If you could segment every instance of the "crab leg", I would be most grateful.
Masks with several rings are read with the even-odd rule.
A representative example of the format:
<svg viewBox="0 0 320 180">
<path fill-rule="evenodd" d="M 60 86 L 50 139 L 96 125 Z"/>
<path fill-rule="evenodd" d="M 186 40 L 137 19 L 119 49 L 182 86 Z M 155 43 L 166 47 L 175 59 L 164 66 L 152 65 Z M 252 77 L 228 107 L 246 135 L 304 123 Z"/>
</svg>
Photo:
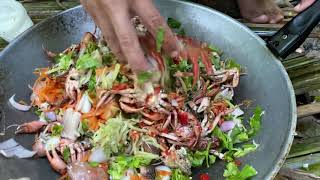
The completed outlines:
<svg viewBox="0 0 320 180">
<path fill-rule="evenodd" d="M 47 125 L 47 123 L 42 121 L 40 121 L 36 120 L 38 121 L 32 121 L 27 123 L 21 124 L 23 125 L 18 126 L 15 132 L 15 134 L 24 133 L 35 133 L 39 131 L 43 126 Z"/>
<path fill-rule="evenodd" d="M 201 59 L 203 63 L 204 64 L 208 75 L 212 75 L 213 73 L 212 63 L 210 61 L 208 57 L 207 51 L 206 53 L 203 49 L 203 51 L 201 51 Z"/>
</svg>

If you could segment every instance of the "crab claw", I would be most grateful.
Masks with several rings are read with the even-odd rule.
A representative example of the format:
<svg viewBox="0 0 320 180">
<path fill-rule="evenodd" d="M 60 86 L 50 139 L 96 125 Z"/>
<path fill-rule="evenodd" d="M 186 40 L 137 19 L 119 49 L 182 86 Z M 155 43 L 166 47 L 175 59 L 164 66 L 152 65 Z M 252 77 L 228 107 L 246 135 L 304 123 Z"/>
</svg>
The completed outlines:
<svg viewBox="0 0 320 180">
<path fill-rule="evenodd" d="M 30 121 L 32 122 L 25 123 L 17 127 L 16 132 L 15 130 L 15 134 L 26 133 L 35 133 L 39 131 L 43 126 L 47 125 L 47 123 L 42 121 Z"/>
<path fill-rule="evenodd" d="M 207 51 L 203 49 L 201 52 L 201 60 L 205 67 L 208 75 L 212 75 L 213 74 L 213 70 L 211 61 L 209 60 L 209 56 Z"/>
<path fill-rule="evenodd" d="M 52 156 L 48 150 L 46 152 L 47 159 L 48 159 L 51 166 L 55 171 L 61 174 L 65 174 L 67 170 L 66 167 L 67 169 L 67 164 L 60 158 L 55 149 L 56 148 L 52 148 Z"/>
<path fill-rule="evenodd" d="M 142 110 L 144 109 L 142 108 L 131 107 L 130 105 L 129 105 L 125 103 L 121 102 L 118 104 L 120 104 L 120 108 L 124 111 L 128 113 L 137 113 L 141 111 Z"/>
</svg>

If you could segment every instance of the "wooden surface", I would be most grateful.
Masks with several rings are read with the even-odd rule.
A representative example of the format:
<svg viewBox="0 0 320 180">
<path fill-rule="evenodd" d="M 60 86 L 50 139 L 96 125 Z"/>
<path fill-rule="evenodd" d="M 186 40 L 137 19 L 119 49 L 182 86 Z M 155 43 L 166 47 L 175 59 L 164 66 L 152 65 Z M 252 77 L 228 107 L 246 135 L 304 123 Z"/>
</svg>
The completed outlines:
<svg viewBox="0 0 320 180">
<path fill-rule="evenodd" d="M 313 103 L 305 105 L 298 106 L 298 118 L 297 134 L 290 153 L 282 169 L 276 178 L 280 180 L 295 179 L 300 180 L 319 179 L 320 173 L 320 120 L 309 115 L 319 114 L 320 110 L 320 103 Z M 305 52 L 299 55 L 293 55 L 284 62 L 283 63 L 292 81 L 296 94 L 302 94 L 314 92 L 320 89 L 320 62 L 318 58 L 310 57 L 305 57 L 311 52 L 317 54 L 320 45 L 318 42 L 320 35 L 319 31 L 315 31 L 310 37 L 305 44 L 304 47 L 308 47 Z M 76 0 L 63 1 L 59 6 L 54 0 L 34 0 L 30 2 L 23 3 L 34 23 L 37 23 L 48 17 L 56 14 L 64 9 L 74 7 L 80 3 Z M 240 21 L 249 27 L 254 30 L 275 31 L 284 25 L 282 23 L 274 25 L 266 24 L 256 24 L 248 23 L 240 19 Z M 238 18 L 239 14 L 235 9 L 237 8 L 232 6 L 226 6 L 226 4 L 212 4 L 213 1 L 205 0 L 200 1 L 206 1 L 208 5 L 215 6 L 222 11 L 237 18 Z M 290 8 L 283 8 L 286 16 L 285 21 L 288 21 L 291 17 L 295 15 Z M 8 44 L 0 39 L 0 51 Z M 311 49 L 309 52 L 308 48 Z"/>
</svg>

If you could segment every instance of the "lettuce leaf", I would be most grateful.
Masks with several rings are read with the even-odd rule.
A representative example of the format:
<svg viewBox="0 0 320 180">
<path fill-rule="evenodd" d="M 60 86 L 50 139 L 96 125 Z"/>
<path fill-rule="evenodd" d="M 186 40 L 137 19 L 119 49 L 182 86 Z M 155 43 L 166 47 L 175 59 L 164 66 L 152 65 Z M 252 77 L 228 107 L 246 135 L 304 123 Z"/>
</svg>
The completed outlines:
<svg viewBox="0 0 320 180">
<path fill-rule="evenodd" d="M 250 126 L 250 130 L 248 131 L 248 135 L 250 138 L 254 136 L 260 131 L 261 127 L 261 121 L 263 113 L 264 113 L 261 107 L 260 108 L 259 106 L 255 108 L 254 115 L 250 118 L 249 122 Z"/>
<path fill-rule="evenodd" d="M 55 136 L 60 137 L 62 132 L 64 128 L 64 127 L 65 126 L 56 124 L 52 127 L 51 132 L 52 130 L 51 135 L 51 136 Z"/>
<path fill-rule="evenodd" d="M 53 66 L 53 68 L 52 68 L 47 72 L 48 74 L 57 73 L 61 73 L 66 71 L 69 70 L 69 69 L 73 63 L 72 58 L 72 52 L 71 52 L 67 54 L 64 54 L 57 59 L 58 63 Z"/>
<path fill-rule="evenodd" d="M 124 120 L 124 119 L 121 114 L 117 116 L 117 117 L 109 119 L 106 123 L 107 124 L 101 124 L 99 129 L 95 132 L 92 139 L 93 141 L 94 146 L 101 147 L 103 148 L 106 156 L 108 158 L 113 154 L 121 153 L 125 144 L 127 143 L 127 138 L 129 130 L 129 122 Z"/>
<path fill-rule="evenodd" d="M 122 176 L 124 176 L 126 170 L 130 168 L 134 169 L 139 168 L 142 166 L 148 166 L 151 162 L 152 160 L 160 158 L 159 157 L 159 156 L 149 153 L 144 152 L 144 153 L 140 155 L 130 156 L 123 155 L 117 156 L 115 160 L 112 162 L 110 167 L 108 171 L 112 178 L 113 179 L 117 180 L 122 178 Z"/>
<path fill-rule="evenodd" d="M 224 172 L 223 176 L 226 177 L 227 180 L 245 180 L 256 175 L 257 175 L 257 171 L 251 166 L 247 165 L 245 165 L 243 169 L 240 171 L 237 166 L 234 162 L 231 162 L 227 164 L 227 167 Z"/>
<path fill-rule="evenodd" d="M 221 128 L 216 127 L 215 129 L 214 127 L 213 134 L 213 135 L 219 139 L 222 142 L 222 146 L 227 149 L 230 150 L 234 149 L 233 148 L 233 143 L 231 138 L 226 134 L 219 129 Z"/>
<path fill-rule="evenodd" d="M 172 172 L 172 174 L 171 179 L 174 180 L 188 180 L 192 179 L 191 177 L 184 175 L 180 169 L 174 169 Z"/>
<path fill-rule="evenodd" d="M 76 63 L 76 69 L 81 70 L 96 68 L 96 67 L 100 65 L 99 64 L 97 60 L 98 59 L 93 58 L 90 54 L 85 54 L 80 57 L 79 58 Z"/>
<path fill-rule="evenodd" d="M 203 165 L 204 161 L 206 162 L 207 167 L 215 163 L 216 157 L 214 155 L 210 155 L 210 152 L 209 152 L 211 145 L 211 143 L 209 143 L 206 150 L 202 151 L 190 152 L 188 154 L 188 158 L 192 164 L 193 167 L 198 167 Z"/>
<path fill-rule="evenodd" d="M 242 145 L 242 148 L 235 148 L 234 151 L 235 149 L 235 153 L 232 155 L 236 158 L 239 158 L 244 156 L 251 152 L 255 151 L 259 146 L 258 144 L 254 143 L 252 144 L 246 144 Z"/>
<path fill-rule="evenodd" d="M 111 89 L 113 85 L 113 84 L 116 80 L 118 75 L 119 74 L 121 65 L 120 64 L 116 64 L 114 68 L 114 70 L 110 71 L 106 76 L 102 77 L 102 88 L 104 88 Z"/>
</svg>

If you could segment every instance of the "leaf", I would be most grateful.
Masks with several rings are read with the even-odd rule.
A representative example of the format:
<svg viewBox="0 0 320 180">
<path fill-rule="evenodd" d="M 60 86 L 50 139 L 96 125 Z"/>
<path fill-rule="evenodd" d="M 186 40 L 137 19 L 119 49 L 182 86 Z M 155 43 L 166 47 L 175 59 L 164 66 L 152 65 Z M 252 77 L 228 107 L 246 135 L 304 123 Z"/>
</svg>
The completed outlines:
<svg viewBox="0 0 320 180">
<path fill-rule="evenodd" d="M 259 107 L 259 106 L 255 108 L 254 115 L 250 118 L 249 123 L 251 129 L 249 130 L 248 135 L 250 138 L 254 136 L 260 131 L 261 127 L 261 121 L 263 113 L 264 113 L 261 107 Z"/>
<path fill-rule="evenodd" d="M 236 63 L 237 62 L 233 59 L 228 59 L 226 62 L 226 69 L 237 68 L 240 72 L 241 68 L 240 64 Z"/>
<path fill-rule="evenodd" d="M 219 70 L 221 67 L 220 60 L 221 59 L 212 55 L 211 56 L 211 61 L 215 68 L 215 69 Z"/>
<path fill-rule="evenodd" d="M 159 52 L 160 54 L 162 46 L 164 41 L 165 35 L 165 31 L 163 27 L 160 27 L 157 32 L 156 35 L 156 46 L 157 52 Z"/>
<path fill-rule="evenodd" d="M 186 33 L 184 29 L 185 28 L 181 28 L 178 32 L 177 34 L 181 36 L 185 36 L 186 34 Z"/>
<path fill-rule="evenodd" d="M 63 151 L 63 158 L 65 162 L 68 162 L 70 158 L 71 155 L 69 147 L 66 147 Z"/>
<path fill-rule="evenodd" d="M 210 44 L 208 47 L 210 51 L 211 50 L 213 52 L 215 52 L 219 54 L 222 54 L 222 51 L 217 47 Z"/>
<path fill-rule="evenodd" d="M 198 167 L 203 165 L 204 161 L 206 162 L 207 167 L 208 167 L 215 162 L 215 156 L 209 154 L 210 149 L 211 145 L 211 142 L 209 142 L 207 146 L 206 150 L 202 151 L 197 151 L 193 153 L 192 152 L 188 153 L 188 158 L 191 162 L 193 167 Z"/>
<path fill-rule="evenodd" d="M 237 166 L 234 162 L 229 162 L 231 163 L 228 163 L 223 175 L 228 180 L 245 180 L 256 175 L 257 173 L 257 171 L 252 167 L 248 165 L 244 165 L 246 166 L 240 171 Z"/>
<path fill-rule="evenodd" d="M 51 132 L 52 130 L 51 135 L 52 136 L 61 136 L 61 134 L 64 128 L 64 127 L 65 126 L 56 124 L 52 127 Z"/>
<path fill-rule="evenodd" d="M 222 141 L 222 143 L 223 147 L 229 149 L 229 150 L 233 149 L 233 143 L 231 138 L 226 134 L 221 131 L 220 128 L 216 127 L 215 129 L 214 127 L 213 134 L 213 135 Z"/>
<path fill-rule="evenodd" d="M 114 179 L 121 179 L 121 178 L 124 174 L 126 170 L 130 168 L 135 169 L 139 168 L 142 166 L 148 166 L 154 158 L 155 159 L 159 158 L 159 156 L 155 155 L 149 155 L 152 153 L 148 153 L 146 154 L 142 154 L 146 156 L 137 155 L 133 156 L 129 156 L 121 155 L 116 157 L 115 161 L 112 162 L 108 172 L 112 177 Z"/>
<path fill-rule="evenodd" d="M 175 29 L 179 29 L 181 27 L 181 23 L 175 19 L 170 17 L 167 19 L 167 23 L 170 28 Z"/>
<path fill-rule="evenodd" d="M 191 177 L 184 175 L 182 171 L 179 169 L 173 169 L 172 175 L 171 178 L 173 180 L 190 180 L 191 178 Z"/>
<path fill-rule="evenodd" d="M 146 82 L 151 80 L 153 76 L 152 72 L 142 71 L 144 72 L 139 72 L 137 75 L 138 83 L 142 84 Z"/>
<path fill-rule="evenodd" d="M 99 64 L 98 61 L 89 54 L 84 54 L 83 56 L 79 57 L 79 58 L 76 63 L 76 69 L 81 70 L 96 68 Z"/>
<path fill-rule="evenodd" d="M 96 162 L 88 162 L 89 166 L 94 167 L 98 167 L 100 163 Z"/>
<path fill-rule="evenodd" d="M 187 60 L 183 60 L 178 63 L 180 64 L 175 64 L 171 65 L 171 66 L 170 68 L 176 72 L 176 71 L 187 72 L 191 70 L 192 66 L 193 65 L 189 64 Z"/>
<path fill-rule="evenodd" d="M 90 78 L 89 82 L 88 83 L 88 91 L 91 93 L 95 92 L 96 86 L 96 77 L 94 73 Z"/>
<path fill-rule="evenodd" d="M 233 150 L 237 151 L 232 155 L 236 158 L 239 158 L 244 156 L 251 152 L 255 151 L 258 147 L 259 145 L 254 143 L 252 144 L 245 144 L 241 147 L 243 148 L 236 148 Z"/>
<path fill-rule="evenodd" d="M 230 136 L 233 142 L 236 143 L 248 141 L 249 139 L 248 135 L 245 129 L 241 128 L 237 126 L 232 130 L 232 131 Z"/>
<path fill-rule="evenodd" d="M 57 59 L 58 63 L 54 65 L 52 69 L 51 69 L 46 73 L 50 74 L 58 72 L 59 73 L 69 70 L 69 69 L 73 63 L 72 58 L 71 60 L 72 56 L 72 52 L 68 53 L 70 54 L 64 54 Z"/>
<path fill-rule="evenodd" d="M 117 77 L 118 76 L 120 71 L 121 65 L 117 63 L 112 71 L 109 72 L 106 76 L 102 77 L 102 88 L 104 88 L 111 89 L 113 85 L 114 82 L 116 81 Z"/>
</svg>

